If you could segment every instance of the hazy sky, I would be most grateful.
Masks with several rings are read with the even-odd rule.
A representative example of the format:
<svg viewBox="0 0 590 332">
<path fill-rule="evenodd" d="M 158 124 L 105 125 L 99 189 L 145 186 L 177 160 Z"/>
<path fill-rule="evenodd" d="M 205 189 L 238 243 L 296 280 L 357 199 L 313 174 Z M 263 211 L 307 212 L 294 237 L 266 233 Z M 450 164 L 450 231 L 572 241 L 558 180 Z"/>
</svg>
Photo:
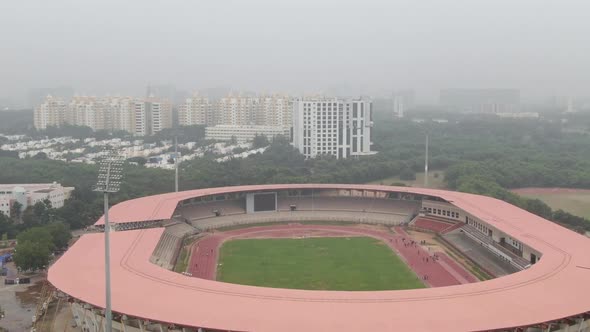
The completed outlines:
<svg viewBox="0 0 590 332">
<path fill-rule="evenodd" d="M 378 94 L 398 88 L 414 87 L 419 95 L 434 99 L 441 87 L 518 87 L 528 96 L 563 94 L 587 95 L 590 88 L 590 1 L 498 0 L 388 0 L 337 1 L 329 0 L 184 0 L 110 0 L 90 1 L 66 0 L 8 1 L 0 3 L 0 97 L 22 98 L 29 88 L 69 85 L 81 93 L 100 94 L 112 93 L 143 94 L 146 84 L 173 84 L 187 90 L 218 86 L 257 91 L 310 92 L 343 89 L 358 94 Z"/>
</svg>

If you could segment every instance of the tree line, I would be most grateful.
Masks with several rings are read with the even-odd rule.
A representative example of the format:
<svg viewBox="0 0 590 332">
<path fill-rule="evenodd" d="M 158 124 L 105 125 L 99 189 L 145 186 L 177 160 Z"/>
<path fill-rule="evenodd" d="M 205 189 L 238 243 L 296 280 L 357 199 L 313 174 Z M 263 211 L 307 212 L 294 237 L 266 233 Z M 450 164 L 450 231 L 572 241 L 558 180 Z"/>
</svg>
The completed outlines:
<svg viewBox="0 0 590 332">
<path fill-rule="evenodd" d="M 373 136 L 374 148 L 379 154 L 359 158 L 339 159 L 329 156 L 322 156 L 308 161 L 281 136 L 267 143 L 258 137 L 257 145 L 271 144 L 265 152 L 242 159 L 233 159 L 219 164 L 211 154 L 180 164 L 180 190 L 234 185 L 277 183 L 364 183 L 394 176 L 410 178 L 423 169 L 425 133 L 430 136 L 430 169 L 445 170 L 445 179 L 450 189 L 493 196 L 524 208 L 543 217 L 566 225 L 577 230 L 588 230 L 589 221 L 562 211 L 554 211 L 541 201 L 523 198 L 506 189 L 533 186 L 556 186 L 590 188 L 590 139 L 589 135 L 566 133 L 560 123 L 550 123 L 536 120 L 464 119 L 442 123 L 427 121 L 420 123 L 405 120 L 394 121 L 377 114 Z M 97 169 L 95 165 L 70 164 L 58 161 L 33 159 L 20 160 L 12 155 L 0 156 L 0 183 L 17 183 L 56 182 L 77 188 L 63 208 L 33 206 L 22 212 L 22 216 L 0 216 L 0 232 L 11 238 L 30 229 L 60 223 L 71 229 L 78 229 L 94 223 L 102 213 L 102 198 L 90 189 L 96 180 Z M 174 191 L 174 172 L 128 165 L 124 169 L 125 178 L 120 192 L 112 196 L 112 203 L 143 196 Z M 187 128 L 183 140 L 204 139 L 202 128 Z M 160 139 L 170 139 L 176 132 L 161 133 Z"/>
</svg>

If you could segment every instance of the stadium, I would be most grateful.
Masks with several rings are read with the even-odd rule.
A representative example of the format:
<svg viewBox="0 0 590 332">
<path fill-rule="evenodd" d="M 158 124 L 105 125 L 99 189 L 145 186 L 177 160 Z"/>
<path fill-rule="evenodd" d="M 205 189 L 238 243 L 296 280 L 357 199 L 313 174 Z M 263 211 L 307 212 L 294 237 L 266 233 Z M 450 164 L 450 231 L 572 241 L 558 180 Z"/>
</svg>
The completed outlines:
<svg viewBox="0 0 590 332">
<path fill-rule="evenodd" d="M 285 184 L 212 188 L 157 195 L 125 201 L 112 207 L 109 215 L 115 231 L 111 235 L 111 256 L 113 331 L 537 331 L 590 331 L 590 241 L 583 236 L 500 200 L 477 195 L 432 189 L 371 185 L 323 184 Z M 217 277 L 231 270 L 230 259 L 219 261 L 232 249 L 231 244 L 250 245 L 248 239 L 271 240 L 276 244 L 291 240 L 295 242 L 321 239 L 349 241 L 343 250 L 365 240 L 377 244 L 374 254 L 404 262 L 394 276 L 404 269 L 412 285 L 390 284 L 386 279 L 384 287 L 329 290 L 321 285 L 317 288 L 268 286 L 220 281 Z M 95 231 L 82 236 L 48 271 L 48 280 L 70 303 L 76 324 L 84 331 L 104 331 L 104 226 L 101 218 L 94 226 Z M 184 248 L 191 248 L 185 273 L 173 271 Z M 359 264 L 370 262 L 372 253 L 362 254 L 352 261 Z M 445 250 L 428 247 L 434 238 Z M 301 271 L 308 277 L 315 277 L 314 271 Z M 372 267 L 368 267 L 365 276 L 373 277 Z M 345 255 L 357 255 L 359 250 L 349 250 Z M 281 255 L 278 250 L 267 255 Z"/>
</svg>

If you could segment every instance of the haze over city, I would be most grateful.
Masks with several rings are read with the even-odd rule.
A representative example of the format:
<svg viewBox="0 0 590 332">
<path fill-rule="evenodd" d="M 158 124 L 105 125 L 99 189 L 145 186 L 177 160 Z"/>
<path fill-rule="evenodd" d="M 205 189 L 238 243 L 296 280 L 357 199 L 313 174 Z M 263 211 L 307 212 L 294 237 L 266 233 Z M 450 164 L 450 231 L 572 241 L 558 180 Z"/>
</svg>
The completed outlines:
<svg viewBox="0 0 590 332">
<path fill-rule="evenodd" d="M 590 80 L 590 49 L 587 42 L 590 22 L 587 18 L 590 6 L 587 1 L 394 1 L 265 1 L 115 1 L 111 0 L 87 3 L 67 0 L 50 1 L 12 1 L 4 3 L 0 12 L 0 29 L 3 33 L 0 62 L 0 97 L 21 104 L 30 88 L 70 86 L 79 94 L 144 94 L 147 84 L 171 84 L 188 91 L 221 86 L 243 91 L 356 95 L 389 94 L 392 89 L 413 88 L 422 102 L 437 102 L 439 89 L 457 87 L 485 88 L 490 87 L 519 88 L 525 100 L 558 95 L 586 96 Z"/>
</svg>

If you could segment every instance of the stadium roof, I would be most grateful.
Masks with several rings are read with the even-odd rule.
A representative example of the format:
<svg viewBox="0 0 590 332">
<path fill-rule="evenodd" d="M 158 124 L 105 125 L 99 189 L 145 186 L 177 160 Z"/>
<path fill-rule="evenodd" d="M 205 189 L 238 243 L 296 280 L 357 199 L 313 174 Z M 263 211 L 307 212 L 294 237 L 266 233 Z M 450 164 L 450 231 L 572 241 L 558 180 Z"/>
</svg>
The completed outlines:
<svg viewBox="0 0 590 332">
<path fill-rule="evenodd" d="M 112 235 L 112 311 L 152 320 L 183 325 L 237 331 L 341 331 L 346 330 L 385 331 L 464 331 L 497 329 L 532 325 L 585 313 L 590 310 L 590 272 L 590 240 L 578 234 L 502 201 L 487 197 L 461 193 L 426 189 L 367 185 L 271 185 L 206 189 L 146 197 L 122 203 L 112 208 L 113 220 L 123 221 L 131 218 L 135 221 L 170 218 L 178 202 L 186 198 L 227 192 L 300 188 L 361 189 L 417 193 L 441 197 L 542 253 L 540 261 L 524 271 L 487 281 L 464 285 L 413 290 L 366 292 L 290 290 L 237 285 L 190 277 L 163 269 L 148 261 L 163 232 L 163 228 L 118 232 Z M 104 307 L 104 260 L 103 233 L 83 235 L 49 270 L 49 281 L 56 287 L 71 296 L 99 307 Z"/>
</svg>

